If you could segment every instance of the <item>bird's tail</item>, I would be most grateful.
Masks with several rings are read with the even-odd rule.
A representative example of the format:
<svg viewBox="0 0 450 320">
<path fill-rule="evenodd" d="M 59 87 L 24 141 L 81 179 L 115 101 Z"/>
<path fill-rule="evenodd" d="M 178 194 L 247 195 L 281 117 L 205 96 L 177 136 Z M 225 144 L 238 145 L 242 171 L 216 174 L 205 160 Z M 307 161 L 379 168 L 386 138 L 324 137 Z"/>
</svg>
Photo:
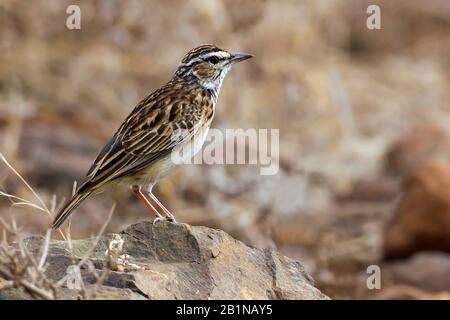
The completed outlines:
<svg viewBox="0 0 450 320">
<path fill-rule="evenodd" d="M 90 192 L 85 192 L 83 193 L 76 193 L 72 198 L 58 213 L 54 219 L 54 220 L 51 226 L 52 229 L 56 229 L 60 227 L 69 216 L 76 207 L 86 198 L 92 193 Z"/>
</svg>

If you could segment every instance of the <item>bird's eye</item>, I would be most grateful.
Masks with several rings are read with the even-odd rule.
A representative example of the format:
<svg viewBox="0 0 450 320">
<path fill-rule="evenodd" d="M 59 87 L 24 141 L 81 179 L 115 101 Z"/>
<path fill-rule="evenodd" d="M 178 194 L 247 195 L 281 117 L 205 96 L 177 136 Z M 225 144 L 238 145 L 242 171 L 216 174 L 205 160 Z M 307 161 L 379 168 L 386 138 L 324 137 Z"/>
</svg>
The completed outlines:
<svg viewBox="0 0 450 320">
<path fill-rule="evenodd" d="M 213 64 L 217 64 L 219 62 L 219 58 L 216 56 L 212 56 L 208 58 L 207 61 Z"/>
</svg>

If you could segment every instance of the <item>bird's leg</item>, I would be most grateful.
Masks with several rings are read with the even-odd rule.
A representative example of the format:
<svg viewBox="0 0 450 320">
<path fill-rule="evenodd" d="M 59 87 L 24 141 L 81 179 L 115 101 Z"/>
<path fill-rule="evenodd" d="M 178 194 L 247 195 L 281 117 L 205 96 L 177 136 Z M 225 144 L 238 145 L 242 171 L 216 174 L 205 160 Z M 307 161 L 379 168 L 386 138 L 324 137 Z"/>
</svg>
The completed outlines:
<svg viewBox="0 0 450 320">
<path fill-rule="evenodd" d="M 157 210 L 151 203 L 144 195 L 140 187 L 135 185 L 131 187 L 133 192 L 141 201 L 143 201 L 146 206 L 150 211 L 150 212 L 154 217 L 153 223 L 155 223 L 163 219 L 163 218 Z"/>
<path fill-rule="evenodd" d="M 150 197 L 158 206 L 163 212 L 164 213 L 166 217 L 165 218 L 166 220 L 172 222 L 176 222 L 174 215 L 162 204 L 152 192 L 151 190 L 146 191 L 146 192 Z"/>
</svg>

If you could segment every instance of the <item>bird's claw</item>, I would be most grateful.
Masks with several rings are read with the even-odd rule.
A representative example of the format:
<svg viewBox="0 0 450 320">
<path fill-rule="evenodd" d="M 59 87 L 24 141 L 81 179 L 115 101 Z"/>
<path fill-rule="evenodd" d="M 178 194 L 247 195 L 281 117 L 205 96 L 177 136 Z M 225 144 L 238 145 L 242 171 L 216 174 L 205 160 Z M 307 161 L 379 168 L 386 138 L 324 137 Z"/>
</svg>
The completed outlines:
<svg viewBox="0 0 450 320">
<path fill-rule="evenodd" d="M 165 219 L 166 221 L 176 223 L 175 217 L 171 214 L 167 214 L 165 217 Z"/>
<path fill-rule="evenodd" d="M 152 223 L 155 224 L 159 222 L 164 220 L 169 222 L 176 223 L 175 217 L 174 216 L 170 214 L 171 215 L 167 215 L 164 217 L 159 216 L 154 219 Z"/>
<path fill-rule="evenodd" d="M 163 218 L 160 216 L 159 216 L 155 218 L 152 223 L 155 224 L 160 221 L 162 221 Z"/>
</svg>

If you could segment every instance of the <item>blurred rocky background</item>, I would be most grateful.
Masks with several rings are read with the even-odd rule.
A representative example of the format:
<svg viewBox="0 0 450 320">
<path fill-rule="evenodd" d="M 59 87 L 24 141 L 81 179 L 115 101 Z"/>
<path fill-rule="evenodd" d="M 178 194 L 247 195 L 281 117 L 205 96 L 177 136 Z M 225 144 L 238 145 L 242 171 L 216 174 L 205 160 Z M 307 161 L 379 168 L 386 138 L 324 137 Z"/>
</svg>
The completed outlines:
<svg viewBox="0 0 450 320">
<path fill-rule="evenodd" d="M 1 0 L 0 5 L 0 151 L 48 204 L 54 199 L 58 205 L 70 196 L 74 181 L 80 181 L 99 150 L 139 100 L 168 80 L 186 51 L 200 44 L 215 43 L 228 49 L 252 52 L 255 58 L 233 69 L 224 84 L 213 126 L 219 128 L 280 128 L 280 171 L 274 176 L 261 176 L 256 165 L 188 165 L 158 185 L 155 191 L 181 222 L 220 228 L 248 244 L 263 248 L 276 248 L 289 257 L 300 260 L 316 281 L 316 286 L 331 298 L 450 299 L 450 31 L 450 2 L 446 0 L 357 0 L 255 1 L 233 0 L 211 1 L 58 1 L 27 1 Z M 146 210 L 124 186 L 88 199 L 74 214 L 71 224 L 72 239 L 98 233 L 113 203 L 118 204 L 107 231 L 120 231 L 133 222 L 149 218 Z M 40 212 L 23 206 L 14 206 L 5 198 L 0 198 L 0 217 L 10 222 L 13 215 L 24 236 L 44 233 L 52 218 Z M 3 191 L 29 199 L 34 197 L 2 162 L 0 166 L 0 184 Z M 381 290 L 369 290 L 366 285 L 368 265 L 380 265 L 382 277 Z M 368 4 L 380 5 L 382 30 L 366 29 Z M 81 7 L 81 30 L 68 30 L 66 9 L 72 3 Z"/>
</svg>

